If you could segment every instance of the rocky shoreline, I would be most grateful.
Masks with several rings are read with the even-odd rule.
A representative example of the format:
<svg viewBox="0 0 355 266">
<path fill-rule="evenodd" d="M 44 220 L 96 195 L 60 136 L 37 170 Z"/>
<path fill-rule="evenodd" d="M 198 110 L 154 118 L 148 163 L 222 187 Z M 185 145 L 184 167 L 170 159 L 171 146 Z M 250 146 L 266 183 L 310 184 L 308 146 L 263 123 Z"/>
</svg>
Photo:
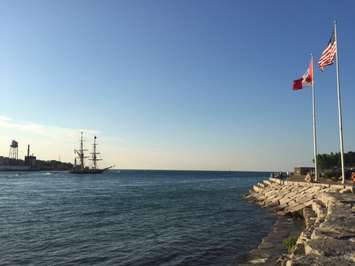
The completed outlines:
<svg viewBox="0 0 355 266">
<path fill-rule="evenodd" d="M 258 247 L 250 251 L 247 257 L 243 261 L 243 263 L 239 263 L 236 265 L 241 266 L 264 265 L 277 265 L 288 256 L 288 251 L 287 247 L 283 244 L 283 240 L 291 237 L 295 237 L 299 235 L 303 231 L 304 227 L 303 221 L 298 216 L 298 218 L 283 216 L 279 216 L 266 237 L 264 237 Z"/>
<path fill-rule="evenodd" d="M 289 180 L 285 181 L 279 179 L 271 178 L 256 185 L 251 189 L 246 198 L 254 201 L 263 207 L 267 207 L 279 215 L 279 218 L 275 224 L 272 231 L 255 250 L 251 251 L 246 262 L 243 265 L 354 265 L 355 261 L 355 198 L 352 185 L 345 185 L 318 183 L 309 183 Z M 293 234 L 297 239 L 296 245 L 288 253 L 286 247 L 282 244 L 283 240 Z M 299 227 L 291 233 L 292 223 L 295 224 L 294 216 L 302 217 L 304 222 L 303 228 Z"/>
</svg>

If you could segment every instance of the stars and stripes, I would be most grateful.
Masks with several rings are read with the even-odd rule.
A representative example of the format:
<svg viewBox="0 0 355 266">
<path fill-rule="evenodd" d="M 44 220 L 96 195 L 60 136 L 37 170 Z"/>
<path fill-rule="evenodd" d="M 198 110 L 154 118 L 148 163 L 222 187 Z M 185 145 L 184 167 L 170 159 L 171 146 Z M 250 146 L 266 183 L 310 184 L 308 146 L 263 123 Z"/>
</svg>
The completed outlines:
<svg viewBox="0 0 355 266">
<path fill-rule="evenodd" d="M 322 72 L 326 66 L 334 64 L 336 52 L 337 51 L 336 42 L 334 31 L 333 31 L 331 37 L 325 50 L 324 50 L 318 63 L 321 70 Z"/>
</svg>

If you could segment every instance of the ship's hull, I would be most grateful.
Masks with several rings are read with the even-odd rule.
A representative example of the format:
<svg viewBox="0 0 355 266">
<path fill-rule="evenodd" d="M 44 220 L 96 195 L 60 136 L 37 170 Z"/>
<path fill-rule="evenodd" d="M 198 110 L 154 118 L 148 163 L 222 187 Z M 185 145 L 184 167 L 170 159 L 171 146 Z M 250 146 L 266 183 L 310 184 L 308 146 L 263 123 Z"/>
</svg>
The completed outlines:
<svg viewBox="0 0 355 266">
<path fill-rule="evenodd" d="M 74 174 L 100 174 L 106 171 L 107 170 L 109 169 L 107 168 L 103 169 L 73 169 L 69 172 L 71 173 Z"/>
</svg>

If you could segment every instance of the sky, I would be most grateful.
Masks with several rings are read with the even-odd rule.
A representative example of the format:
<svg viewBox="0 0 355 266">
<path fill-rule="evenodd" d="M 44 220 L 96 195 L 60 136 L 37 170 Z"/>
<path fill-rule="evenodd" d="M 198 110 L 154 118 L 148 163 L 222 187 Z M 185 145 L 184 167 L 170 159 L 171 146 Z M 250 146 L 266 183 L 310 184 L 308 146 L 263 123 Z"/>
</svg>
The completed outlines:
<svg viewBox="0 0 355 266">
<path fill-rule="evenodd" d="M 345 151 L 355 150 L 355 103 L 355 48 L 355 2 L 350 0 L 338 1 L 270 1 L 200 0 L 150 1 L 36 0 L 0 0 L 0 154 L 7 157 L 11 140 L 19 140 L 19 156 L 24 157 L 29 143 L 34 154 L 41 159 L 59 159 L 72 162 L 74 157 L 73 149 L 77 148 L 81 129 L 85 135 L 86 145 L 90 148 L 93 136 L 97 135 L 104 166 L 114 164 L 116 168 L 153 169 L 252 170 L 291 170 L 294 166 L 311 165 L 313 155 L 311 90 L 307 88 L 296 92 L 292 91 L 292 81 L 301 77 L 306 70 L 311 52 L 318 59 L 330 38 L 334 19 L 337 20 L 339 59 L 343 110 Z M 322 72 L 315 70 L 315 81 L 317 100 L 318 148 L 320 153 L 337 152 L 339 148 L 335 65 Z"/>
</svg>

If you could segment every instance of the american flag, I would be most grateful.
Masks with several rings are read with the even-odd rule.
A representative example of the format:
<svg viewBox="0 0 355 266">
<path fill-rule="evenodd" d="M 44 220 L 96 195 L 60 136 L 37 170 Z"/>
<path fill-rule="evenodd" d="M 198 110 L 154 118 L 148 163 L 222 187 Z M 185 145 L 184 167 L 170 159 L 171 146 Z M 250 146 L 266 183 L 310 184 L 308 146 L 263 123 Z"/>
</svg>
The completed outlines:
<svg viewBox="0 0 355 266">
<path fill-rule="evenodd" d="M 332 34 L 332 35 L 325 50 L 324 50 L 318 63 L 321 70 L 322 72 L 326 66 L 331 65 L 334 63 L 336 52 L 337 50 L 335 37 L 334 30 Z"/>
</svg>

